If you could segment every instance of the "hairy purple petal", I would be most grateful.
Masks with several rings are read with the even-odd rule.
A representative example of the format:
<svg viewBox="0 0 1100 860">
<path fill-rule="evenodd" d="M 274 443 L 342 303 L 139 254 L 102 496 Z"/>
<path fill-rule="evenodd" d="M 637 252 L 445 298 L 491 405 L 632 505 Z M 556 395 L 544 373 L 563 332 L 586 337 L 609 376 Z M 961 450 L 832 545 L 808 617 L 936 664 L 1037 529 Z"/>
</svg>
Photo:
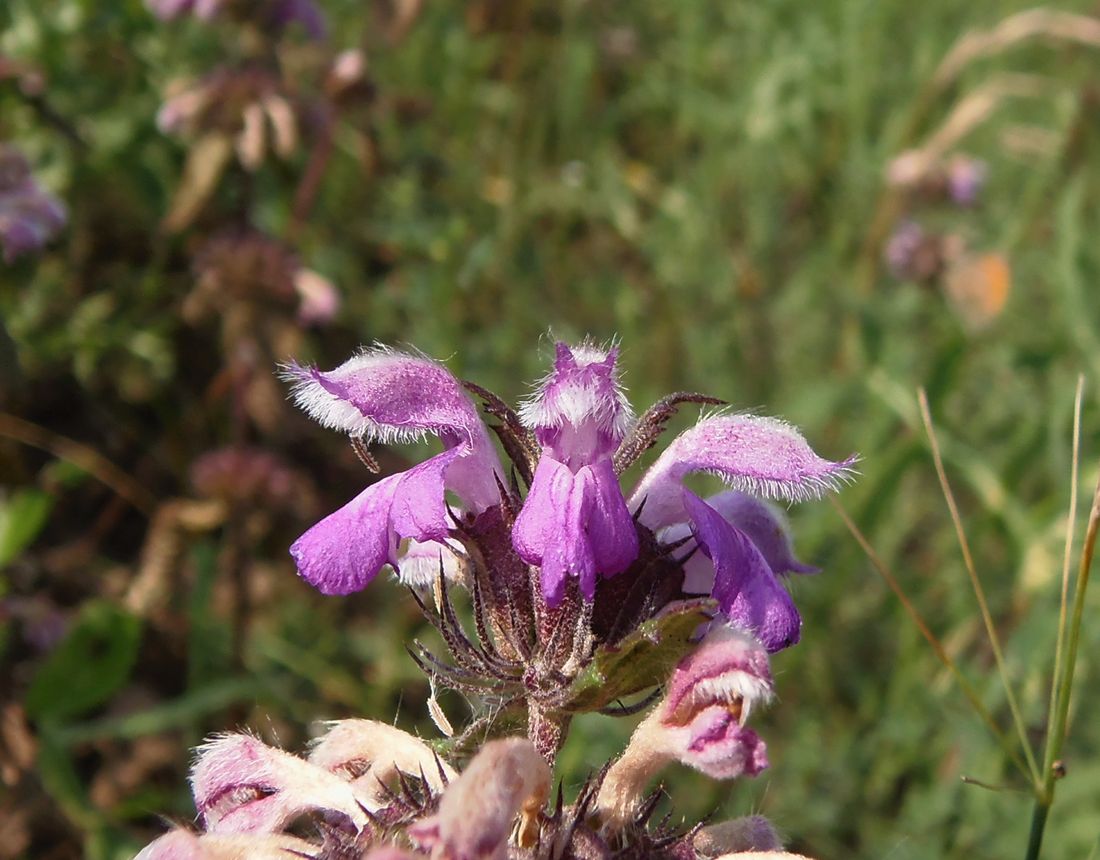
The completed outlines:
<svg viewBox="0 0 1100 860">
<path fill-rule="evenodd" d="M 285 368 L 284 377 L 293 383 L 293 397 L 299 406 L 322 425 L 347 432 L 352 437 L 388 443 L 417 441 L 427 433 L 440 437 L 445 449 L 457 448 L 464 463 L 456 463 L 445 486 L 459 494 L 470 508 L 482 511 L 500 501 L 494 474 L 504 474 L 480 417 L 457 379 L 438 362 L 379 347 L 364 351 L 328 373 L 291 364 Z"/>
<path fill-rule="evenodd" d="M 322 810 L 343 815 L 357 828 L 365 825 L 366 819 L 349 784 L 323 769 L 244 734 L 231 734 L 215 738 L 201 747 L 191 774 L 191 784 L 196 806 L 208 832 L 227 833 L 270 833 L 278 831 L 297 815 L 310 810 Z"/>
<path fill-rule="evenodd" d="M 626 569 L 638 553 L 637 534 L 609 459 L 604 459 L 591 466 L 584 466 L 575 475 L 567 466 L 544 454 L 537 466 L 530 491 L 513 528 L 513 543 L 521 559 L 542 567 L 542 589 L 548 603 L 554 607 L 562 599 L 567 575 L 578 576 L 582 594 L 590 601 L 594 596 L 597 575 L 611 576 Z"/>
<path fill-rule="evenodd" d="M 370 486 L 350 502 L 312 527 L 291 546 L 290 552 L 297 564 L 299 574 L 323 593 L 332 595 L 352 593 L 365 587 L 387 563 L 396 565 L 399 538 L 409 538 L 421 541 L 447 541 L 449 522 L 444 493 L 444 473 L 461 452 L 451 449 L 405 472 L 391 476 Z"/>
<path fill-rule="evenodd" d="M 706 499 L 706 503 L 718 512 L 725 520 L 748 536 L 776 575 L 792 573 L 811 574 L 820 572 L 819 568 L 800 562 L 793 553 L 788 525 L 785 514 L 773 504 L 736 491 L 726 491 Z M 707 556 L 696 552 L 684 564 L 684 592 L 691 594 L 710 594 L 714 586 L 714 567 Z M 691 524 L 684 521 L 661 531 L 660 538 L 663 543 L 673 543 L 691 535 Z"/>
<path fill-rule="evenodd" d="M 634 510 L 644 503 L 640 520 L 650 528 L 657 529 L 686 519 L 679 487 L 683 477 L 694 472 L 707 472 L 718 476 L 733 489 L 763 497 L 797 501 L 814 498 L 834 489 L 851 475 L 855 457 L 839 462 L 828 461 L 815 454 L 801 434 L 791 425 L 776 419 L 742 415 L 722 415 L 705 419 L 676 438 L 646 473 L 632 495 L 629 507 Z"/>
<path fill-rule="evenodd" d="M 558 341 L 552 370 L 542 381 L 536 393 L 521 406 L 520 419 L 534 431 L 541 444 L 557 459 L 575 469 L 612 454 L 633 420 L 633 413 L 620 384 L 616 367 L 618 352 L 617 348 L 603 349 L 586 342 L 574 348 Z"/>
<path fill-rule="evenodd" d="M 720 514 L 688 490 L 682 490 L 683 502 L 692 522 L 692 529 L 701 550 L 713 562 L 715 574 L 712 596 L 717 600 L 722 614 L 732 622 L 752 632 L 771 653 L 797 643 L 800 637 L 801 618 L 793 602 L 765 559 L 747 535 L 727 522 Z"/>
</svg>

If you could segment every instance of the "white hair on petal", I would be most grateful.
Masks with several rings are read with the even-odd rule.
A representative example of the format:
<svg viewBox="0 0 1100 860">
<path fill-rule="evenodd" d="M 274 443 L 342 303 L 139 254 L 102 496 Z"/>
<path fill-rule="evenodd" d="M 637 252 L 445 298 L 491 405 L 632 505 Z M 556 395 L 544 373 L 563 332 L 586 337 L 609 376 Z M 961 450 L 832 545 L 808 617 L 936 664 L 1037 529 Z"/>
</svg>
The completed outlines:
<svg viewBox="0 0 1100 860">
<path fill-rule="evenodd" d="M 748 475 L 733 475 L 719 468 L 702 468 L 689 470 L 712 475 L 718 478 L 730 489 L 765 499 L 794 503 L 818 500 L 830 492 L 837 492 L 844 486 L 853 483 L 858 475 L 855 465 L 860 461 L 858 455 L 854 455 L 845 460 L 836 463 L 817 457 L 833 468 L 821 474 L 801 476 L 796 479 L 768 478 Z M 695 427 L 698 428 L 710 422 L 727 418 L 744 418 L 751 419 L 808 445 L 804 436 L 798 428 L 783 419 L 769 416 L 761 416 L 748 412 L 731 413 L 725 408 L 720 408 L 701 415 Z"/>
<path fill-rule="evenodd" d="M 280 365 L 279 379 L 291 383 L 291 396 L 296 405 L 324 427 L 345 432 L 354 438 L 364 438 L 385 444 L 405 444 L 423 441 L 426 436 L 425 429 L 382 424 L 364 415 L 356 406 L 329 391 L 315 376 L 321 373 L 315 367 L 299 365 L 292 362 Z M 327 376 L 339 373 L 368 371 L 388 359 L 408 359 L 427 362 L 442 367 L 438 362 L 422 354 L 402 352 L 383 344 L 376 344 L 371 348 L 364 347 L 356 354 L 333 370 L 323 374 Z"/>
<path fill-rule="evenodd" d="M 534 391 L 520 402 L 517 414 L 527 427 L 558 427 L 567 422 L 575 425 L 588 418 L 595 419 L 602 431 L 624 436 L 634 421 L 634 411 L 628 399 L 617 368 L 610 374 L 614 401 L 613 407 L 593 387 L 571 385 L 558 395 L 553 407 L 546 403 L 545 395 L 555 380 L 556 371 L 553 367 L 533 386 Z M 618 339 L 614 338 L 606 344 L 597 344 L 588 337 L 580 343 L 568 348 L 579 367 L 584 367 L 604 361 L 619 345 Z"/>
</svg>

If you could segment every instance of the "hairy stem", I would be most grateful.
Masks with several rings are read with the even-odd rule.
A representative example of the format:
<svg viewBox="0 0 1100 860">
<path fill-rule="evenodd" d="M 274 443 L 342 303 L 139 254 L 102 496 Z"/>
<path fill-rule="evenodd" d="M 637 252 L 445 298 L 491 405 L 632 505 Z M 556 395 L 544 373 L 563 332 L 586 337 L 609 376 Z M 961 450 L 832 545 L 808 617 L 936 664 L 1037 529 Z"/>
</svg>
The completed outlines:
<svg viewBox="0 0 1100 860">
<path fill-rule="evenodd" d="M 538 701 L 528 699 L 528 736 L 539 753 L 553 770 L 558 754 L 565 740 L 570 720 L 570 715 L 547 711 Z"/>
</svg>

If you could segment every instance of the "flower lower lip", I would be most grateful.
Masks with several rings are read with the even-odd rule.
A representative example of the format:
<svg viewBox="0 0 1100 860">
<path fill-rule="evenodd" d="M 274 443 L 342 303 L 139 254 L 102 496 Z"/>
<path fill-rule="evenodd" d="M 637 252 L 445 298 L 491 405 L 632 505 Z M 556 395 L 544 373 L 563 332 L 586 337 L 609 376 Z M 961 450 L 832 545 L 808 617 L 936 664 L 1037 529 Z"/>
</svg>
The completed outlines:
<svg viewBox="0 0 1100 860">
<path fill-rule="evenodd" d="M 224 790 L 211 799 L 205 806 L 202 812 L 205 827 L 208 831 L 213 829 L 222 819 L 245 806 L 269 796 L 274 793 L 272 790 L 258 785 L 241 784 L 233 786 Z"/>
</svg>

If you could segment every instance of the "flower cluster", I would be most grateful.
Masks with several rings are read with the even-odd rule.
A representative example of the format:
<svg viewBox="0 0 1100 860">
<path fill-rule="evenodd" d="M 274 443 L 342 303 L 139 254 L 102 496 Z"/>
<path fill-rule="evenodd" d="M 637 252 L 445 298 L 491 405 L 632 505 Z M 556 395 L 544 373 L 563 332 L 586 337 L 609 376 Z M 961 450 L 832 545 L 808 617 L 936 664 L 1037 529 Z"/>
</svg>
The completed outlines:
<svg viewBox="0 0 1100 860">
<path fill-rule="evenodd" d="M 241 856 L 431 860 L 537 860 L 570 856 L 698 859 L 764 852 L 788 858 L 774 829 L 759 815 L 682 831 L 649 824 L 657 799 L 649 784 L 666 765 L 679 762 L 718 780 L 756 775 L 768 766 L 766 744 L 746 722 L 774 697 L 769 655 L 798 642 L 802 621 L 784 583 L 787 576 L 817 572 L 794 556 L 784 515 L 768 500 L 801 501 L 834 488 L 851 474 L 854 458 L 836 462 L 820 458 L 794 428 L 778 420 L 718 411 L 707 415 L 669 443 L 627 493 L 619 476 L 655 445 L 673 414 L 684 404 L 720 404 L 702 394 L 674 393 L 636 418 L 619 379 L 618 349 L 557 343 L 551 370 L 517 410 L 426 356 L 374 347 L 329 371 L 292 364 L 283 370 L 298 404 L 321 424 L 347 433 L 365 465 L 379 471 L 368 445 L 438 438 L 442 450 L 406 471 L 383 477 L 303 534 L 290 549 L 302 577 L 325 594 L 341 595 L 362 589 L 388 566 L 407 587 L 447 646 L 443 657 L 414 642 L 409 651 L 432 683 L 464 693 L 475 710 L 476 720 L 456 735 L 433 697 L 428 709 L 447 738 L 428 745 L 396 728 L 362 719 L 334 723 L 303 760 L 244 735 L 220 736 L 201 748 L 191 777 L 200 831 L 176 830 L 147 847 L 143 858 Z M 556 758 L 574 715 L 587 712 L 636 713 L 655 703 L 618 759 L 592 774 L 572 803 L 550 802 Z M 697 472 L 719 477 L 728 488 L 707 498 L 686 483 Z M 476 634 L 466 629 L 451 599 L 456 587 L 469 592 Z"/>
<path fill-rule="evenodd" d="M 514 509 L 509 551 L 537 572 L 541 596 L 550 608 L 560 606 L 569 580 L 574 579 L 584 602 L 596 601 L 598 584 L 638 566 L 643 544 L 660 556 L 681 548 L 684 556 L 702 555 L 673 589 L 712 595 L 725 618 L 757 635 L 771 652 L 798 642 L 801 619 L 779 577 L 813 571 L 793 558 L 781 515 L 761 498 L 795 501 L 817 496 L 847 478 L 855 461 L 831 462 L 816 455 L 795 428 L 775 419 L 737 414 L 711 414 L 673 440 L 627 496 L 620 487 L 619 474 L 655 442 L 677 401 L 715 402 L 692 394 L 661 402 L 637 421 L 619 383 L 616 349 L 558 344 L 552 369 L 533 396 L 501 426 L 514 467 L 532 477 L 522 502 L 505 487 L 505 473 L 488 432 L 464 387 L 445 367 L 425 357 L 379 348 L 365 351 L 330 372 L 293 365 L 286 369 L 297 403 L 324 426 L 344 431 L 360 443 L 410 441 L 430 433 L 441 440 L 444 451 L 419 465 L 378 482 L 304 534 L 291 548 L 300 574 L 325 594 L 346 594 L 363 588 L 387 563 L 400 570 L 402 541 L 432 542 L 443 556 L 464 536 L 464 525 Z M 704 500 L 684 484 L 685 477 L 701 471 L 720 477 L 733 490 Z M 446 504 L 449 491 L 463 502 L 461 514 Z"/>
</svg>

